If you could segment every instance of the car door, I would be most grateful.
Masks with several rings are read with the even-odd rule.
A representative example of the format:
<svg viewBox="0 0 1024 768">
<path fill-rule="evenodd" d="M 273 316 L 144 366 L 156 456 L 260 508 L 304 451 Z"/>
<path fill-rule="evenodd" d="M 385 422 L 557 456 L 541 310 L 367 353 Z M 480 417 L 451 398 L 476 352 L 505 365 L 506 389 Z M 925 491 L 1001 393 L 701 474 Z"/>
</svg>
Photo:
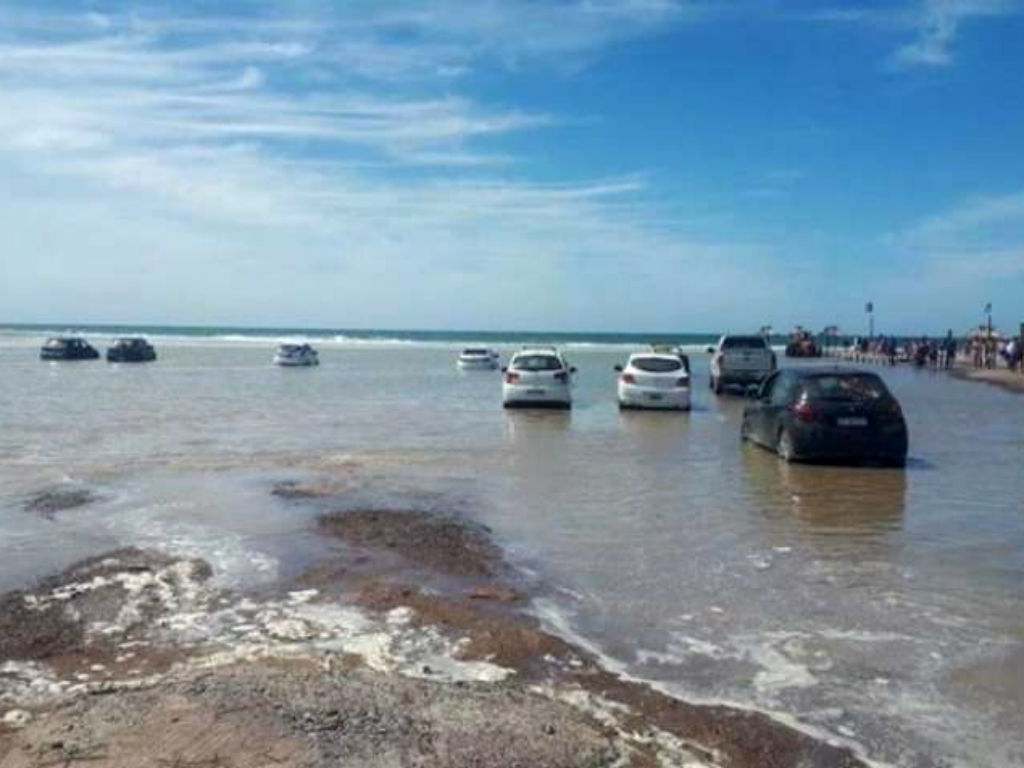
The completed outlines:
<svg viewBox="0 0 1024 768">
<path fill-rule="evenodd" d="M 777 384 L 780 373 L 767 378 L 759 392 L 757 401 L 749 407 L 746 414 L 748 425 L 748 433 L 756 442 L 767 445 L 766 438 L 766 423 L 771 396 Z"/>
<path fill-rule="evenodd" d="M 765 407 L 765 414 L 764 433 L 765 445 L 775 446 L 782 424 L 783 417 L 790 406 L 797 383 L 797 378 L 792 372 L 782 372 L 774 376 L 774 385 L 768 397 Z"/>
</svg>

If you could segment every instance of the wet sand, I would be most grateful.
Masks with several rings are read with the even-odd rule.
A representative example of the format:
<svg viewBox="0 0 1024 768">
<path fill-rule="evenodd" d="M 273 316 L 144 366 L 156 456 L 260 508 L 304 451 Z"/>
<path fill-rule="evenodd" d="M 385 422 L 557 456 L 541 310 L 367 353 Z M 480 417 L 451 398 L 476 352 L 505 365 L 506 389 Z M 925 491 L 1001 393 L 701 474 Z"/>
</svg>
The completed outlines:
<svg viewBox="0 0 1024 768">
<path fill-rule="evenodd" d="M 951 375 L 958 379 L 989 384 L 1019 394 L 1024 394 L 1024 374 L 1003 368 L 995 369 L 979 369 L 962 365 L 951 369 Z"/>
<path fill-rule="evenodd" d="M 529 593 L 482 527 L 455 518 L 402 509 L 365 509 L 323 514 L 318 529 L 339 543 L 336 554 L 270 593 L 235 595 L 210 586 L 208 565 L 152 552 L 125 549 L 82 562 L 30 589 L 5 595 L 0 606 L 0 768 L 85 762 L 98 766 L 437 766 L 734 766 L 738 768 L 849 767 L 864 765 L 849 749 L 819 740 L 757 712 L 685 703 L 612 673 L 587 651 L 545 631 L 526 611 Z M 322 498 L 295 486 L 294 499 Z"/>
</svg>

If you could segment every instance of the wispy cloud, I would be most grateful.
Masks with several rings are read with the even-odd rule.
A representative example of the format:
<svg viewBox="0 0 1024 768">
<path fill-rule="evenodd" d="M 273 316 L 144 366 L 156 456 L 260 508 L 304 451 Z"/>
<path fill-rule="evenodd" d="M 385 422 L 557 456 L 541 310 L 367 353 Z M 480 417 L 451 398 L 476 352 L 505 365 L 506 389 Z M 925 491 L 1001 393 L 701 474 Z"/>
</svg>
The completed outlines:
<svg viewBox="0 0 1024 768">
<path fill-rule="evenodd" d="M 904 255 L 924 274 L 940 273 L 953 276 L 960 280 L 989 282 L 994 279 L 1024 278 L 1024 192 L 971 199 L 941 213 L 927 217 L 887 236 L 885 240 L 896 252 Z"/>
<path fill-rule="evenodd" d="M 748 274 L 767 253 L 755 244 L 687 240 L 654 203 L 645 176 L 535 181 L 529 157 L 509 152 L 502 139 L 528 131 L 553 130 L 576 115 L 554 115 L 481 101 L 460 85 L 477 67 L 560 67 L 555 58 L 581 63 L 622 40 L 684 22 L 697 12 L 669 0 L 594 0 L 558 3 L 453 1 L 437 4 L 302 4 L 281 3 L 258 16 L 176 16 L 122 8 L 67 13 L 20 10 L 0 32 L 0 191 L 18 202 L 0 211 L 0 226 L 18 236 L 0 273 L 4 287 L 37 279 L 65 301 L 62 311 L 98 318 L 112 306 L 103 279 L 115 275 L 135 286 L 129 300 L 121 292 L 114 303 L 123 313 L 163 305 L 172 291 L 178 320 L 188 320 L 196 302 L 218 302 L 221 309 L 204 317 L 239 320 L 254 295 L 278 313 L 324 323 L 340 302 L 367 323 L 393 323 L 396 308 L 417 306 L 416 323 L 529 325 L 529 315 L 550 303 L 546 322 L 574 325 L 569 313 L 600 296 L 623 310 L 625 324 L 665 322 L 653 309 L 639 312 L 618 300 L 629 285 L 643 285 L 650 296 L 664 289 L 663 272 L 683 267 L 711 275 Z M 616 279 L 587 286 L 585 264 L 598 262 Z M 85 269 L 94 275 L 91 289 L 75 290 L 69 275 Z M 272 287 L 277 280 L 296 287 L 282 295 Z M 137 280 L 141 263 L 152 282 Z M 9 307 L 18 297 L 0 292 Z M 529 303 L 508 299 L 529 293 Z"/>
<path fill-rule="evenodd" d="M 819 8 L 800 17 L 819 22 L 869 25 L 873 27 L 891 30 L 895 33 L 910 36 L 910 40 L 901 44 L 890 56 L 889 65 L 901 69 L 947 66 L 954 61 L 954 45 L 965 24 L 984 18 L 993 18 L 1021 13 L 1024 9 L 1018 0 L 914 0 L 909 3 L 894 3 L 877 6 Z"/>
<path fill-rule="evenodd" d="M 997 17 L 1020 11 L 1020 6 L 1009 0 L 926 0 L 914 15 L 915 38 L 894 53 L 894 62 L 898 65 L 911 67 L 920 66 L 945 66 L 953 61 L 952 47 L 958 34 L 965 23 L 981 17 Z"/>
</svg>

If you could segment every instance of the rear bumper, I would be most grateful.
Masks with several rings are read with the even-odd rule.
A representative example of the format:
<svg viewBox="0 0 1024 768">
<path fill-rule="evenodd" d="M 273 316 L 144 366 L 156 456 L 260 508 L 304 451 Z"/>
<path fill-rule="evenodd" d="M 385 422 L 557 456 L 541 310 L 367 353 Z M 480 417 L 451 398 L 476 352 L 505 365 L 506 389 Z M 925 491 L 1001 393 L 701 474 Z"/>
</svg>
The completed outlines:
<svg viewBox="0 0 1024 768">
<path fill-rule="evenodd" d="M 654 388 L 620 383 L 618 389 L 618 401 L 621 407 L 628 408 L 668 410 L 687 410 L 691 408 L 689 388 Z"/>
<path fill-rule="evenodd" d="M 724 384 L 757 384 L 761 382 L 772 373 L 772 371 L 756 370 L 739 370 L 721 369 L 717 378 Z"/>
<path fill-rule="evenodd" d="M 908 450 L 908 438 L 906 429 L 853 429 L 827 426 L 802 429 L 791 429 L 790 433 L 796 457 L 800 460 L 811 461 L 877 461 L 889 463 L 900 463 L 905 461 Z"/>
<path fill-rule="evenodd" d="M 549 385 L 537 386 L 523 386 L 504 383 L 502 390 L 503 406 L 508 407 L 556 407 L 567 408 L 571 406 L 571 394 L 569 386 L 553 386 Z"/>
</svg>

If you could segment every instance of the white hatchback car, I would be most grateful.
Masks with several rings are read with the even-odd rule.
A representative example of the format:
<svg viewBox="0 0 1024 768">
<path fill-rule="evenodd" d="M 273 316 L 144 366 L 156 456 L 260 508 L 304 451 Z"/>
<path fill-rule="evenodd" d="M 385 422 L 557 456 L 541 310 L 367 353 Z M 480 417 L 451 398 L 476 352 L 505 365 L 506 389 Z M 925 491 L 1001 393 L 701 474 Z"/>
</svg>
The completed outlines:
<svg viewBox="0 0 1024 768">
<path fill-rule="evenodd" d="M 507 368 L 503 368 L 502 397 L 504 407 L 549 407 L 569 409 L 573 400 L 571 396 L 572 376 L 576 371 L 555 348 L 526 348 L 514 354 Z"/>
<path fill-rule="evenodd" d="M 618 402 L 621 409 L 648 409 L 689 410 L 691 406 L 690 391 L 690 376 L 687 357 L 678 354 L 650 352 L 632 354 L 625 367 L 616 365 L 615 370 L 620 373 L 618 384 Z"/>
</svg>

